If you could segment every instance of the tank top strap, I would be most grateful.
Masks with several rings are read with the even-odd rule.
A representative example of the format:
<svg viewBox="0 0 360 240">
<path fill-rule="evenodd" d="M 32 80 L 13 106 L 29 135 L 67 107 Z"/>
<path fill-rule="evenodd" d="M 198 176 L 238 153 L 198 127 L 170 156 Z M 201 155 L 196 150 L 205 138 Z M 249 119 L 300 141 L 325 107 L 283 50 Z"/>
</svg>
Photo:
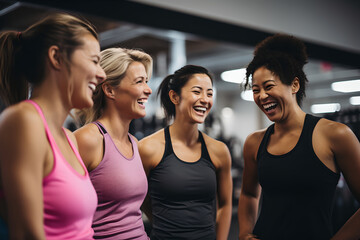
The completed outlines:
<svg viewBox="0 0 360 240">
<path fill-rule="evenodd" d="M 257 160 L 261 159 L 259 158 L 260 154 L 264 153 L 266 151 L 266 147 L 267 147 L 270 136 L 273 133 L 274 129 L 274 124 L 270 125 L 267 129 L 261 142 L 257 153 Z"/>
<path fill-rule="evenodd" d="M 200 130 L 199 133 L 199 140 L 201 143 L 201 157 L 210 161 L 211 163 L 211 159 L 207 149 L 207 147 L 202 134 Z"/>
<path fill-rule="evenodd" d="M 313 130 L 318 122 L 318 121 L 322 118 L 318 117 L 308 114 L 306 114 L 304 126 L 305 130 L 310 129 L 312 129 Z"/>
<path fill-rule="evenodd" d="M 128 132 L 128 137 L 132 145 L 133 151 L 134 153 L 133 153 L 135 157 L 135 153 L 136 153 L 138 152 L 138 148 L 136 140 L 134 136 L 133 136 L 129 133 Z"/>
<path fill-rule="evenodd" d="M 53 136 L 52 136 L 47 123 L 44 115 L 39 105 L 34 101 L 29 99 L 24 101 L 27 102 L 33 105 L 37 111 L 41 118 L 45 129 L 46 135 L 49 141 L 51 147 L 53 151 L 56 149 L 56 144 L 54 139 Z"/>
<path fill-rule="evenodd" d="M 171 140 L 169 131 L 169 127 L 168 125 L 165 129 L 164 127 L 165 143 L 165 149 L 163 157 L 164 158 L 169 155 L 173 153 L 172 143 Z"/>
<path fill-rule="evenodd" d="M 305 141 L 306 145 L 310 145 L 312 149 L 312 139 L 313 131 L 316 125 L 321 118 L 313 116 L 314 115 L 306 114 L 304 124 L 302 134 L 303 132 L 303 136 L 304 135 L 302 140 Z"/>
<path fill-rule="evenodd" d="M 95 124 L 99 129 L 103 136 L 104 135 L 107 133 L 107 132 L 105 128 L 99 121 L 96 121 L 92 123 Z"/>
</svg>

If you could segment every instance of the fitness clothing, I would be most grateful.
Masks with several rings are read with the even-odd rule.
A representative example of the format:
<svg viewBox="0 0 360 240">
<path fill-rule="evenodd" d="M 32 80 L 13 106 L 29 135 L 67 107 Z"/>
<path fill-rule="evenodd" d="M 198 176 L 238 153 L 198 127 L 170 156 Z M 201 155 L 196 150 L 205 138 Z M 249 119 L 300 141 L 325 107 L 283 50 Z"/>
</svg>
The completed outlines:
<svg viewBox="0 0 360 240">
<path fill-rule="evenodd" d="M 165 149 L 164 154 L 159 164 L 150 172 L 149 179 L 149 191 L 151 199 L 153 222 L 151 235 L 151 239 L 162 239 L 190 240 L 197 239 L 212 240 L 216 239 L 216 195 L 217 191 L 216 170 L 211 160 L 202 135 L 199 130 L 199 140 L 201 143 L 201 156 L 199 160 L 195 162 L 187 162 L 183 161 L 176 156 L 173 150 L 168 126 L 164 129 L 165 139 Z"/>
<path fill-rule="evenodd" d="M 88 172 L 82 161 L 80 156 L 76 148 L 67 135 L 65 129 L 63 129 L 69 143 L 72 149 L 84 170 L 86 175 L 80 174 L 65 160 L 56 143 L 50 131 L 45 118 L 38 104 L 31 100 L 26 100 L 35 107 L 42 119 L 48 140 L 52 149 L 54 160 L 53 170 L 43 179 L 44 222 L 44 227 L 47 240 L 69 239 L 74 240 L 84 240 L 93 239 L 93 231 L 91 227 L 92 220 L 96 207 L 97 201 L 97 197 L 89 178 Z"/>
<path fill-rule="evenodd" d="M 103 125 L 99 122 L 95 122 L 104 138 L 104 155 L 102 160 L 98 166 L 89 174 L 98 196 L 99 202 L 94 216 L 93 227 L 95 232 L 94 239 L 105 239 L 109 240 L 130 239 L 145 240 L 149 239 L 144 229 L 140 208 L 147 193 L 148 186 L 146 177 L 138 150 L 137 144 L 129 134 L 128 135 L 132 145 L 133 151 L 133 155 L 130 159 L 123 156 L 114 143 L 111 137 Z"/>
<path fill-rule="evenodd" d="M 260 145 L 257 156 L 259 182 L 262 188 L 262 195 L 263 197 L 261 211 L 253 232 L 262 240 L 273 239 L 300 239 L 315 240 L 330 239 L 332 236 L 332 230 L 331 217 L 335 191 L 340 175 L 332 171 L 321 162 L 314 152 L 312 140 L 313 131 L 320 118 L 307 114 L 304 123 L 301 135 L 295 147 L 288 153 L 281 155 L 272 155 L 267 150 L 267 146 L 270 138 L 274 131 L 274 123 L 268 128 Z"/>
</svg>

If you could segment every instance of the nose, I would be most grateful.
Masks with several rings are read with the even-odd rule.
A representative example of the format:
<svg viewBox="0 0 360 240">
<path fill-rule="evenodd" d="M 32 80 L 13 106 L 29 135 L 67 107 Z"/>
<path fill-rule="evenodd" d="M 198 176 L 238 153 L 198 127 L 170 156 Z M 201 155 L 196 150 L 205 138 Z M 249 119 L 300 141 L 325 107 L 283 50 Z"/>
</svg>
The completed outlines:
<svg viewBox="0 0 360 240">
<path fill-rule="evenodd" d="M 106 74 L 101 66 L 98 66 L 98 70 L 96 76 L 96 80 L 97 78 L 98 84 L 99 84 L 104 81 L 105 81 L 107 77 L 106 78 Z"/>
<path fill-rule="evenodd" d="M 267 98 L 268 96 L 268 95 L 265 90 L 260 90 L 259 95 L 260 99 L 262 100 Z"/>
<path fill-rule="evenodd" d="M 202 94 L 200 98 L 200 102 L 204 104 L 205 104 L 209 103 L 212 97 L 210 97 L 206 94 Z"/>
<path fill-rule="evenodd" d="M 146 86 L 144 90 L 145 94 L 150 95 L 152 92 L 152 90 L 149 86 L 147 82 L 146 85 Z"/>
</svg>

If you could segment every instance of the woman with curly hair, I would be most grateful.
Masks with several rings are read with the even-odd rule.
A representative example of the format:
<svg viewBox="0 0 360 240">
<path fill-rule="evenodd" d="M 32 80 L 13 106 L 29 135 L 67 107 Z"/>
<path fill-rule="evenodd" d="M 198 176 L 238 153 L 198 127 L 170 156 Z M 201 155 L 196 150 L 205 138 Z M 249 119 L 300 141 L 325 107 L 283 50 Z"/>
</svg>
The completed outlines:
<svg viewBox="0 0 360 240">
<path fill-rule="evenodd" d="M 266 129 L 255 132 L 249 135 L 245 142 L 243 151 L 245 163 L 238 213 L 240 230 L 239 239 L 342 239 L 358 239 L 360 235 L 360 212 L 357 212 L 333 237 L 331 222 L 331 216 L 335 190 L 341 173 L 342 173 L 356 198 L 360 201 L 360 145 L 355 135 L 346 125 L 307 114 L 300 108 L 302 99 L 305 95 L 305 85 L 307 81 L 303 68 L 307 61 L 305 46 L 301 41 L 291 35 L 277 34 L 266 39 L 256 46 L 253 59 L 247 67 L 247 73 L 246 84 L 251 86 L 255 103 L 273 124 Z M 260 192 L 262 195 L 261 210 L 257 219 Z"/>
</svg>

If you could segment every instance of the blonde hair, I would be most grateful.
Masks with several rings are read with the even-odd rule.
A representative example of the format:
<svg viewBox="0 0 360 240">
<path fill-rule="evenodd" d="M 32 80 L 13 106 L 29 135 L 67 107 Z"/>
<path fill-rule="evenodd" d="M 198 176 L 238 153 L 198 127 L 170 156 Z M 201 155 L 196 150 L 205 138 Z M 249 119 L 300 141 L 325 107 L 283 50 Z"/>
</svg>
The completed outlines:
<svg viewBox="0 0 360 240">
<path fill-rule="evenodd" d="M 93 94 L 93 99 L 94 103 L 93 107 L 88 109 L 82 110 L 77 112 L 77 117 L 81 124 L 89 123 L 94 121 L 101 117 L 104 109 L 106 105 L 105 96 L 101 86 L 102 84 L 106 83 L 114 87 L 119 85 L 121 81 L 125 76 L 128 68 L 131 63 L 135 62 L 139 62 L 143 64 L 149 79 L 151 78 L 153 63 L 152 57 L 148 54 L 140 50 L 121 48 L 109 48 L 101 51 L 101 57 L 100 64 L 107 76 L 106 80 L 98 85 L 95 90 Z"/>
</svg>

